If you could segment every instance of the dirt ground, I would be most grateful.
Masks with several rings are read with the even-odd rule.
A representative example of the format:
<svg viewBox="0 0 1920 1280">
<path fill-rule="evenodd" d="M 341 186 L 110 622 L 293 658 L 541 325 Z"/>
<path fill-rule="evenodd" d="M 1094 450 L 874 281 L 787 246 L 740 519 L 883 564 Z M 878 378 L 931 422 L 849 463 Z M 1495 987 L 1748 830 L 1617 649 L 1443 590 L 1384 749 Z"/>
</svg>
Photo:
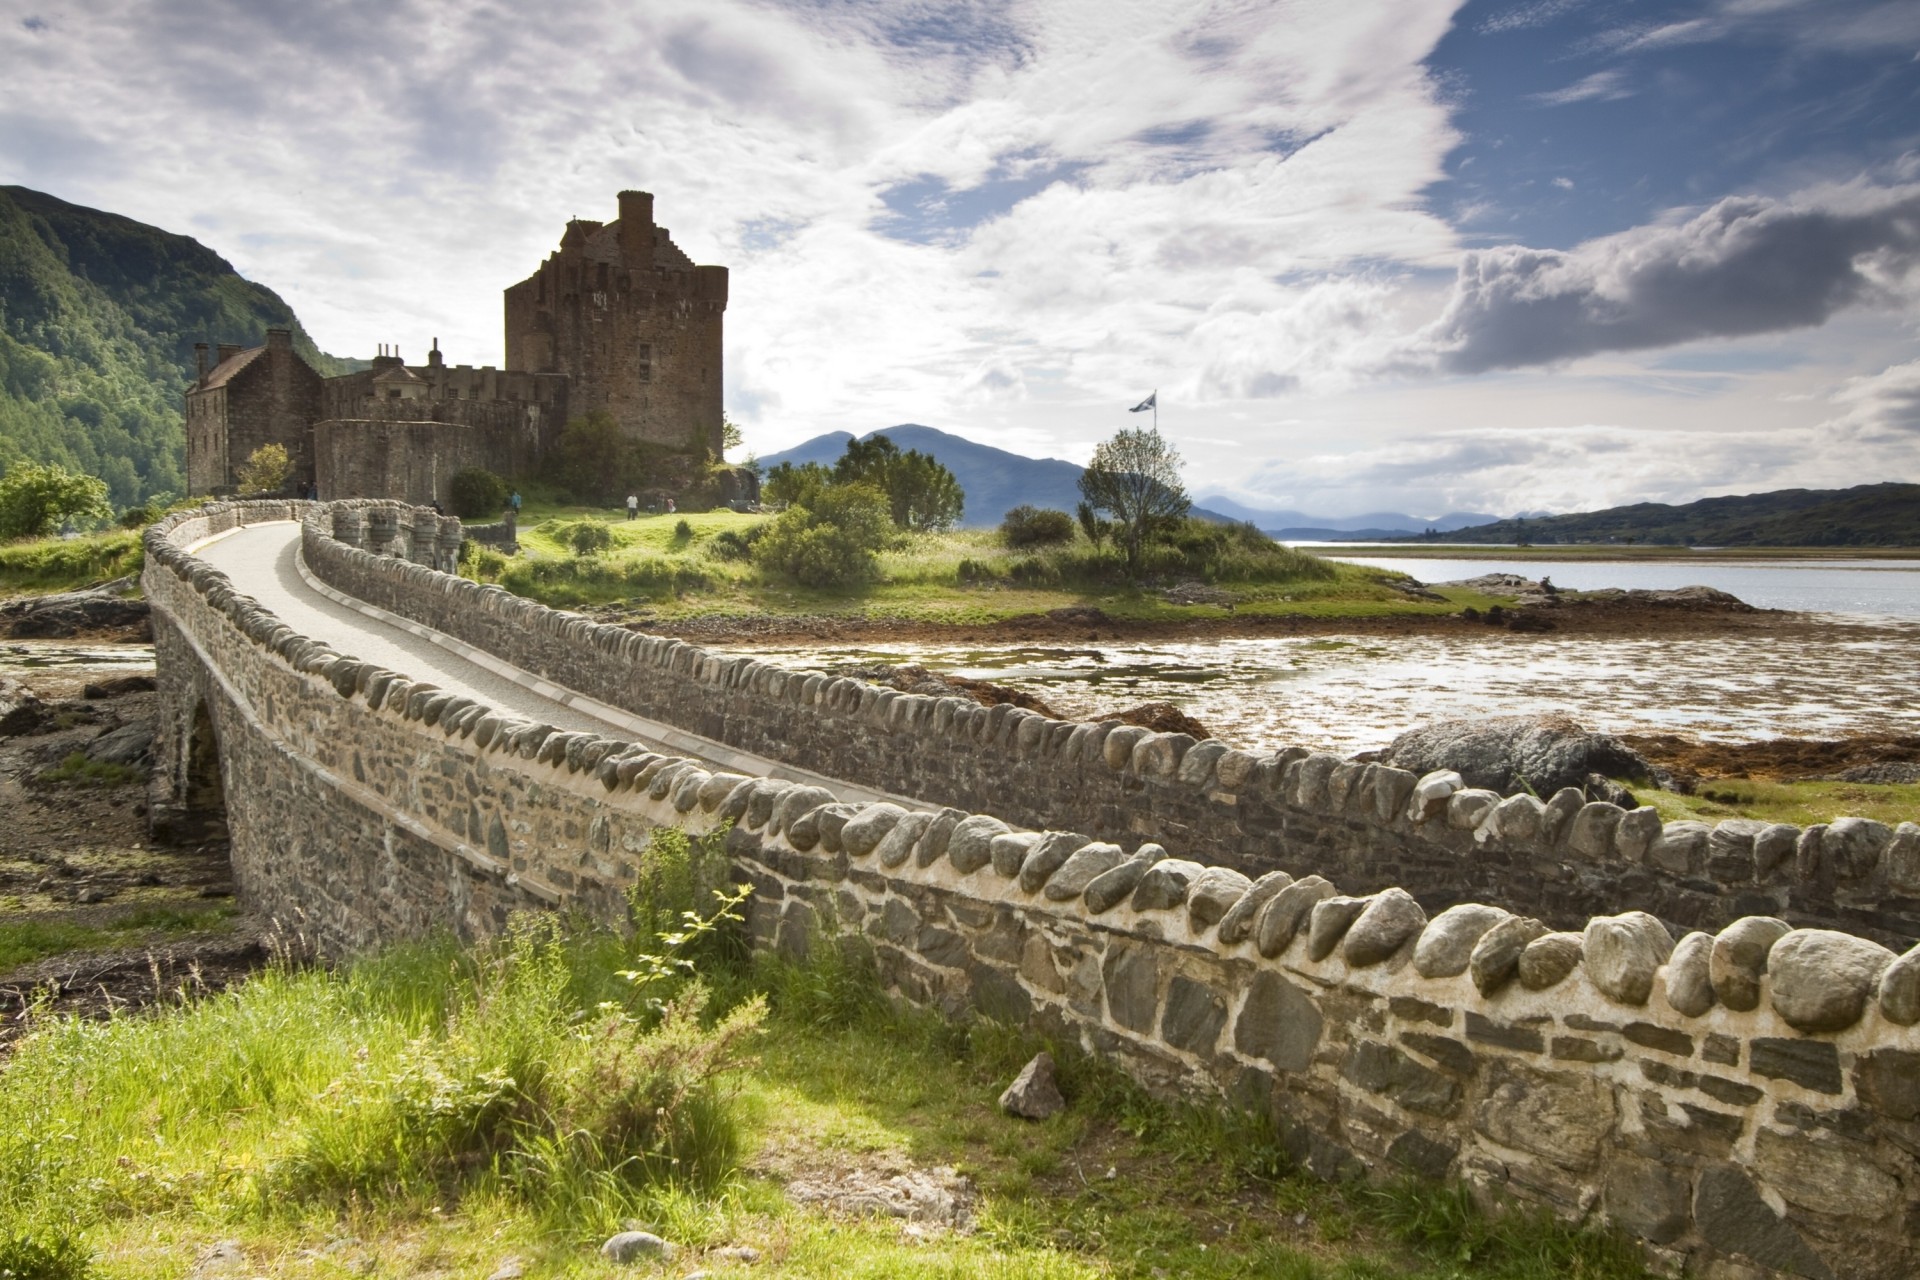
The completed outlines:
<svg viewBox="0 0 1920 1280">
<path fill-rule="evenodd" d="M 137 688 L 143 680 L 52 668 L 9 675 L 41 700 L 25 731 L 0 735 L 0 976 L 0 1046 L 17 1034 L 27 1008 L 94 1014 L 144 1006 L 187 989 L 219 989 L 257 968 L 266 959 L 258 926 L 235 907 L 224 838 L 177 848 L 158 844 L 148 836 L 144 765 L 137 763 L 100 780 L 52 781 L 45 775 L 115 731 L 152 723 L 157 695 Z"/>
</svg>

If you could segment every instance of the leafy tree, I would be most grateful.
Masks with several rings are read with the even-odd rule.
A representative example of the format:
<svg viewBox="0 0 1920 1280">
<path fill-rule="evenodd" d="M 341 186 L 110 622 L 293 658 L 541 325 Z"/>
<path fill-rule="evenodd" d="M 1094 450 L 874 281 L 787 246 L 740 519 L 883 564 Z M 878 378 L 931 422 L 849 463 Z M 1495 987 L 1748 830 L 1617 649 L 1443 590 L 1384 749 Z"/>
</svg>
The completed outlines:
<svg viewBox="0 0 1920 1280">
<path fill-rule="evenodd" d="M 77 473 L 56 465 L 15 462 L 0 481 L 0 538 L 40 537 L 52 533 L 62 521 L 72 518 L 109 518 L 112 514 L 106 482 L 92 476 Z"/>
<path fill-rule="evenodd" d="M 1076 519 L 1091 544 L 1096 548 L 1102 546 L 1105 539 L 1111 532 L 1112 526 L 1098 516 L 1093 506 L 1088 501 L 1081 501 L 1076 508 Z"/>
<path fill-rule="evenodd" d="M 753 558 L 762 568 L 782 573 L 809 587 L 849 586 L 878 577 L 878 554 L 895 536 L 885 496 L 867 484 L 825 484 L 809 496 L 807 504 L 794 505 L 771 522 L 753 545 Z"/>
<path fill-rule="evenodd" d="M 455 514 L 464 519 L 475 519 L 500 515 L 505 506 L 510 492 L 507 483 L 503 478 L 484 468 L 465 468 L 452 477 L 449 487 L 450 502 Z"/>
<path fill-rule="evenodd" d="M 1096 448 L 1094 458 L 1079 478 L 1080 491 L 1094 511 L 1110 514 L 1116 526 L 1115 534 L 1126 554 L 1129 575 L 1138 576 L 1143 546 L 1156 532 L 1183 518 L 1192 505 L 1180 478 L 1181 457 L 1153 428 L 1124 429 Z"/>
<path fill-rule="evenodd" d="M 819 464 L 810 462 L 798 465 L 783 461 L 767 472 L 762 485 L 763 500 L 778 505 L 811 505 L 811 500 L 821 491 L 834 482 L 833 473 Z"/>
<path fill-rule="evenodd" d="M 744 440 L 741 428 L 729 418 L 723 415 L 722 454 L 743 446 Z"/>
<path fill-rule="evenodd" d="M 1005 545 L 1013 549 L 1071 543 L 1075 530 L 1074 519 L 1064 511 L 1036 508 L 1024 504 L 1010 509 L 1003 518 L 999 531 Z"/>
<path fill-rule="evenodd" d="M 596 410 L 565 423 L 547 463 L 551 476 L 577 499 L 608 504 L 616 500 L 627 487 L 630 469 L 627 444 L 612 414 L 604 410 Z"/>
<path fill-rule="evenodd" d="M 836 462 L 832 475 L 837 484 L 867 484 L 881 491 L 887 498 L 890 516 L 897 528 L 916 531 L 931 531 L 950 528 L 964 513 L 964 493 L 953 474 L 933 457 L 913 449 L 904 453 L 886 436 L 878 433 L 867 438 L 850 440 L 842 457 Z"/>
<path fill-rule="evenodd" d="M 242 495 L 270 494 L 279 492 L 286 482 L 292 470 L 292 462 L 285 448 L 274 442 L 257 447 L 237 471 L 238 489 Z"/>
</svg>

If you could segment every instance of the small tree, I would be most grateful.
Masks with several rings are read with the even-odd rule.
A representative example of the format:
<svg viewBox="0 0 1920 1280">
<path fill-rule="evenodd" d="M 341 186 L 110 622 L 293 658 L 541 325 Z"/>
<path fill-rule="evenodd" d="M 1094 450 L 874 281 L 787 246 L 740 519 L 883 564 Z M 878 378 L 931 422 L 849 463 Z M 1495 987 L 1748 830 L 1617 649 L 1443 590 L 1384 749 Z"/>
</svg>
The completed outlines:
<svg viewBox="0 0 1920 1280">
<path fill-rule="evenodd" d="M 891 519 L 897 528 L 918 531 L 933 531 L 951 527 L 964 513 L 964 493 L 951 471 L 930 455 L 913 450 L 902 453 L 886 435 L 877 433 L 864 440 L 850 440 L 832 472 L 833 481 L 840 484 L 868 484 L 886 495 Z"/>
<path fill-rule="evenodd" d="M 565 535 L 567 541 L 577 556 L 595 555 L 610 548 L 613 540 L 610 528 L 603 522 L 595 520 L 581 520 L 568 528 Z"/>
<path fill-rule="evenodd" d="M 741 446 L 745 443 L 741 428 L 729 418 L 723 415 L 722 450 L 722 455 Z"/>
<path fill-rule="evenodd" d="M 762 494 L 764 501 L 779 505 L 809 505 L 812 498 L 834 481 L 832 473 L 818 463 L 809 462 L 798 465 L 783 461 L 769 470 L 763 479 Z"/>
<path fill-rule="evenodd" d="M 40 537 L 50 534 L 64 521 L 71 518 L 109 518 L 112 514 L 105 481 L 58 466 L 16 461 L 0 481 L 0 538 Z"/>
<path fill-rule="evenodd" d="M 238 491 L 243 495 L 269 494 L 278 492 L 285 484 L 292 470 L 292 462 L 286 449 L 277 443 L 269 443 L 257 447 L 237 471 Z"/>
<path fill-rule="evenodd" d="M 454 514 L 464 519 L 475 519 L 499 515 L 505 507 L 509 492 L 507 482 L 496 474 L 483 468 L 465 468 L 452 477 L 449 487 L 449 498 Z"/>
<path fill-rule="evenodd" d="M 1074 519 L 1065 512 L 1051 509 L 1039 509 L 1023 504 L 1007 511 L 1000 527 L 1001 540 L 1011 549 L 1062 544 L 1072 541 L 1075 530 Z"/>
<path fill-rule="evenodd" d="M 884 496 L 867 485 L 827 485 L 809 497 L 809 505 L 794 505 L 769 524 L 753 546 L 753 558 L 758 565 L 784 574 L 807 586 L 822 587 L 853 585 L 878 576 L 878 553 L 895 537 Z"/>
<path fill-rule="evenodd" d="M 1182 518 L 1192 505 L 1180 478 L 1181 457 L 1153 428 L 1123 430 L 1096 448 L 1095 456 L 1078 481 L 1083 495 L 1095 511 L 1110 514 L 1116 526 L 1115 533 L 1125 551 L 1129 575 L 1138 576 L 1142 547 L 1155 532 Z"/>
</svg>

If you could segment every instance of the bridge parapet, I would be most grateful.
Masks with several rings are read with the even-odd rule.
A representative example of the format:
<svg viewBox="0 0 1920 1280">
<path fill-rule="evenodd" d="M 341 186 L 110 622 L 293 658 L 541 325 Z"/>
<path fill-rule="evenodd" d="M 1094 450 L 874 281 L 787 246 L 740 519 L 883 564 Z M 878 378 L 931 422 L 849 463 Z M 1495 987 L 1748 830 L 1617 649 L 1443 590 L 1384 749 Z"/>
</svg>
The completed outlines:
<svg viewBox="0 0 1920 1280">
<path fill-rule="evenodd" d="M 617 919 L 651 830 L 666 822 L 701 830 L 732 822 L 727 846 L 755 888 L 748 924 L 759 944 L 802 954 L 826 927 L 866 936 L 896 991 L 957 1015 L 976 1010 L 1053 1032 L 1118 1061 L 1152 1089 L 1265 1109 L 1302 1163 L 1328 1176 L 1401 1171 L 1463 1178 L 1482 1193 L 1618 1223 L 1672 1266 L 1890 1280 L 1920 1270 L 1920 950 L 1901 957 L 1863 938 L 1754 917 L 1682 936 L 1640 911 L 1582 919 L 1559 931 L 1504 908 L 1467 903 L 1432 913 L 1401 887 L 1361 893 L 1339 864 L 1244 873 L 1175 856 L 1159 844 L 1108 839 L 955 806 L 934 812 L 842 803 L 824 788 L 730 774 L 614 739 L 522 722 L 300 637 L 183 546 L 253 520 L 301 518 L 308 567 L 340 589 L 431 626 L 443 603 L 486 625 L 535 637 L 491 651 L 533 671 L 563 651 L 599 686 L 580 690 L 611 704 L 706 708 L 697 730 L 726 729 L 734 698 L 776 708 L 789 698 L 848 740 L 814 766 L 908 735 L 991 744 L 1011 771 L 1043 757 L 1150 786 L 1249 785 L 1283 788 L 1303 812 L 1385 827 L 1374 773 L 1366 808 L 1352 801 L 1367 774 L 1321 756 L 1238 765 L 1212 753 L 1204 780 L 1184 776 L 1199 746 L 1051 722 L 794 674 L 572 617 L 333 540 L 328 507 L 225 503 L 150 530 L 146 577 L 169 704 L 198 698 L 213 708 L 242 893 L 341 949 L 439 927 L 490 933 L 518 906 L 569 906 Z M 1471 794 L 1434 778 L 1386 788 L 1399 822 L 1449 824 Z"/>
</svg>

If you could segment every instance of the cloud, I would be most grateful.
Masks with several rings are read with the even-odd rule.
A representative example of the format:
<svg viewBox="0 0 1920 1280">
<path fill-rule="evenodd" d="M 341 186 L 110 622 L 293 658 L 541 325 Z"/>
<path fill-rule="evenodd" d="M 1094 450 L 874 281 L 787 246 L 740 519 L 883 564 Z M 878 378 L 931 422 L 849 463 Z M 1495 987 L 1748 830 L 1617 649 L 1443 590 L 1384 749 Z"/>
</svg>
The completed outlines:
<svg viewBox="0 0 1920 1280">
<path fill-rule="evenodd" d="M 1570 251 L 1504 247 L 1465 254 L 1445 311 L 1418 341 L 1443 372 L 1468 374 L 1556 362 L 1600 352 L 1658 348 L 1695 340 L 1776 332 L 1818 325 L 1849 306 L 1911 299 L 1920 269 L 1920 184 L 1891 187 L 1854 186 L 1788 202 L 1759 197 L 1727 198 L 1683 222 L 1645 227 L 1588 242 Z"/>
<path fill-rule="evenodd" d="M 1870 445 L 1896 443 L 1920 447 L 1920 360 L 1889 367 L 1878 374 L 1851 378 L 1832 399 L 1844 412 L 1823 424 L 1823 430 L 1831 441 Z"/>
<path fill-rule="evenodd" d="M 1612 101 L 1632 96 L 1632 91 L 1627 85 L 1624 73 L 1615 69 L 1608 69 L 1588 75 L 1579 81 L 1562 89 L 1529 95 L 1530 100 L 1548 106 L 1559 106 L 1588 101 Z"/>
</svg>

